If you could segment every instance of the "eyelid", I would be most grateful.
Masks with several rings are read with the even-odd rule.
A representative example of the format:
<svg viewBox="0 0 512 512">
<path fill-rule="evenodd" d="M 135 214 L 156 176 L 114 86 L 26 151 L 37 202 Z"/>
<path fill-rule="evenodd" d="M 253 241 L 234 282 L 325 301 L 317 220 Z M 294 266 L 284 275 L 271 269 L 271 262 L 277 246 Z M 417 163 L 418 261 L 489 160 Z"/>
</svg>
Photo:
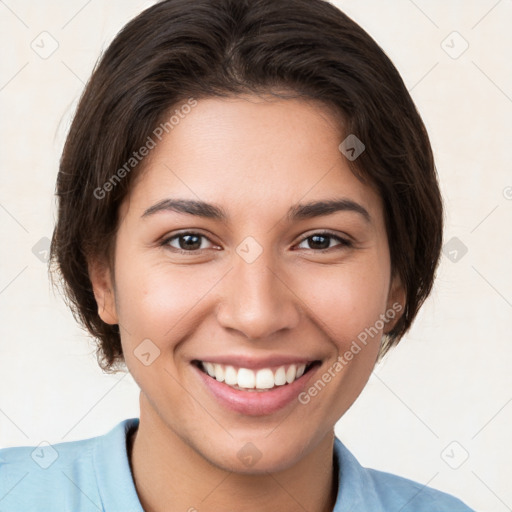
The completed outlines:
<svg viewBox="0 0 512 512">
<path fill-rule="evenodd" d="M 216 245 L 209 237 L 200 231 L 194 230 L 183 230 L 166 237 L 161 240 L 160 245 L 170 247 L 171 250 L 176 252 L 188 254 L 197 254 L 201 253 L 207 249 L 185 250 L 174 247 L 169 245 L 170 241 L 186 235 L 193 235 L 208 240 L 212 245 Z"/>
<path fill-rule="evenodd" d="M 337 233 L 332 232 L 328 230 L 317 230 L 303 236 L 296 245 L 299 245 L 308 239 L 316 235 L 329 237 L 335 239 L 340 242 L 338 246 L 343 247 L 351 247 L 353 244 L 353 240 L 348 236 L 343 236 Z M 314 252 L 325 252 L 336 248 L 337 246 L 333 247 L 330 247 L 326 249 L 308 249 Z"/>
<path fill-rule="evenodd" d="M 332 238 L 340 243 L 336 246 L 323 249 L 308 249 L 308 250 L 319 253 L 326 252 L 336 248 L 337 247 L 349 247 L 353 246 L 353 242 L 349 236 L 345 236 L 326 230 L 316 230 L 302 236 L 300 240 L 294 245 L 299 245 L 308 239 L 316 235 L 319 236 L 324 236 Z M 200 231 L 186 230 L 172 234 L 174 235 L 166 237 L 161 241 L 161 245 L 164 246 L 170 247 L 172 251 L 184 254 L 199 254 L 208 249 L 185 250 L 170 246 L 169 242 L 181 236 L 190 235 L 194 235 L 206 239 L 212 244 L 215 244 L 209 237 Z"/>
</svg>

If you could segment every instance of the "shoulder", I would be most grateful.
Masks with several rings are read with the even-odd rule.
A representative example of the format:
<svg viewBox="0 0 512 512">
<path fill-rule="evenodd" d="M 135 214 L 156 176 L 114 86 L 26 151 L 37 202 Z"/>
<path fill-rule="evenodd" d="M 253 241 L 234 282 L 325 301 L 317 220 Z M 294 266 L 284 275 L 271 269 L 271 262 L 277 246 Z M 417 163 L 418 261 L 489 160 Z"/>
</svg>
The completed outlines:
<svg viewBox="0 0 512 512">
<path fill-rule="evenodd" d="M 392 505 L 395 506 L 399 503 L 402 507 L 401 512 L 475 512 L 457 498 L 451 495 L 415 481 L 389 473 L 368 468 L 364 468 L 368 480 L 379 496 L 385 510 Z"/>
<path fill-rule="evenodd" d="M 475 512 L 456 497 L 415 481 L 390 473 L 361 466 L 354 456 L 339 439 L 335 437 L 335 455 L 339 464 L 339 497 L 334 512 L 344 512 L 352 509 L 360 511 L 383 512 L 391 510 L 399 510 L 403 512 Z M 346 494 L 344 504 L 341 498 L 342 493 Z"/>
<path fill-rule="evenodd" d="M 5 509 L 13 512 L 28 510 L 45 509 L 50 510 L 58 504 L 71 502 L 73 491 L 73 487 L 82 489 L 93 502 L 99 502 L 94 483 L 95 479 L 92 457 L 96 438 L 52 444 L 43 442 L 36 446 L 22 446 L 0 449 L 0 509 Z"/>
<path fill-rule="evenodd" d="M 35 446 L 19 446 L 0 449 L 0 510 L 19 511 L 27 512 L 38 510 L 71 510 L 83 512 L 102 510 L 102 497 L 99 482 L 103 477 L 104 464 L 102 458 L 107 453 L 102 448 L 106 443 L 110 444 L 111 456 L 117 451 L 116 457 L 122 457 L 126 429 L 133 424 L 136 419 L 123 420 L 105 435 L 74 441 L 51 444 L 45 441 Z"/>
</svg>

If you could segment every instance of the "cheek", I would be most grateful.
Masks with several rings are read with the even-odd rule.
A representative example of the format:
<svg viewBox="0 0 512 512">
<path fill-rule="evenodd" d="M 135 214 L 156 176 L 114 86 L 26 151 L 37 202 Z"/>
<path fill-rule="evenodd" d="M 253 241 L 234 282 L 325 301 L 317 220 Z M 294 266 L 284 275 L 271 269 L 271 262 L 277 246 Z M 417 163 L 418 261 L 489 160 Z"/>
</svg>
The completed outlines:
<svg viewBox="0 0 512 512">
<path fill-rule="evenodd" d="M 311 418 L 324 417 L 327 425 L 334 425 L 353 403 L 362 391 L 374 367 L 380 345 L 382 333 L 381 316 L 386 310 L 389 277 L 375 257 L 372 263 L 358 266 L 331 269 L 331 276 L 309 275 L 308 279 L 303 281 L 301 294 L 308 297 L 306 301 L 311 316 L 327 336 L 334 350 L 323 368 L 299 397 L 299 402 L 306 406 Z"/>
<path fill-rule="evenodd" d="M 309 314 L 315 318 L 323 330 L 325 330 L 331 341 L 337 345 L 339 351 L 343 351 L 367 329 L 375 325 L 381 314 L 385 312 L 389 282 L 388 275 L 380 270 L 377 264 L 371 265 L 355 265 L 351 267 L 340 267 L 308 273 L 306 277 L 297 282 L 298 295 L 303 299 L 309 310 Z"/>
<path fill-rule="evenodd" d="M 130 264 L 120 265 L 116 270 L 120 285 L 118 287 L 118 313 L 121 321 L 125 325 L 129 343 L 133 344 L 145 338 L 153 340 L 162 350 L 170 348 L 190 331 L 190 321 L 201 306 L 198 305 L 219 278 L 213 271 L 205 272 L 200 270 L 199 266 L 180 267 L 173 265 L 141 260 L 137 262 L 132 260 Z"/>
<path fill-rule="evenodd" d="M 180 371 L 180 366 L 169 365 L 178 346 L 192 334 L 198 322 L 196 316 L 199 302 L 212 285 L 200 278 L 200 274 L 190 269 L 177 269 L 140 261 L 136 265 L 119 267 L 116 271 L 122 284 L 118 287 L 118 313 L 122 332 L 121 341 L 126 364 L 131 374 L 140 387 L 154 400 L 180 400 L 179 387 L 169 386 L 173 381 L 169 372 L 176 378 L 175 370 Z"/>
</svg>

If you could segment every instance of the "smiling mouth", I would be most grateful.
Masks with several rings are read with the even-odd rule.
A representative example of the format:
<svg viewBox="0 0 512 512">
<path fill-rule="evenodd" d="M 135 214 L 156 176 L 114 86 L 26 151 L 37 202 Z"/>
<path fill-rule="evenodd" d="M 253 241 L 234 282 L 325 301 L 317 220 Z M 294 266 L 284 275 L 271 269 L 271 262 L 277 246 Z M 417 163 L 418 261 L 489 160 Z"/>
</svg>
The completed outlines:
<svg viewBox="0 0 512 512">
<path fill-rule="evenodd" d="M 230 387 L 237 390 L 253 392 L 267 392 L 282 386 L 290 385 L 307 373 L 315 366 L 319 365 L 321 361 L 312 361 L 306 364 L 290 364 L 272 368 L 263 368 L 255 370 L 234 366 L 195 360 L 193 364 L 210 377 L 225 384 Z"/>
</svg>

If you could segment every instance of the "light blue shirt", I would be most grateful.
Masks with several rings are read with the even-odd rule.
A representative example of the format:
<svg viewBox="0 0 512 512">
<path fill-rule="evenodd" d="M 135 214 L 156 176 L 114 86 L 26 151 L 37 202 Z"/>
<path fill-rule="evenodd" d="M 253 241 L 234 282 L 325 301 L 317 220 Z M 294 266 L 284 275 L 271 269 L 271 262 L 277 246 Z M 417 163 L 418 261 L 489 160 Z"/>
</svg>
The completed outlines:
<svg viewBox="0 0 512 512">
<path fill-rule="evenodd" d="M 137 495 L 129 464 L 126 441 L 129 430 L 138 427 L 139 418 L 130 418 L 122 421 L 104 435 L 82 440 L 58 443 L 53 445 L 25 446 L 0 449 L 0 512 L 144 512 Z M 362 467 L 340 440 L 335 437 L 334 454 L 339 470 L 338 494 L 333 512 L 475 512 L 459 500 L 447 494 L 392 474 Z M 198 502 L 195 506 L 199 511 L 203 510 Z"/>
</svg>

